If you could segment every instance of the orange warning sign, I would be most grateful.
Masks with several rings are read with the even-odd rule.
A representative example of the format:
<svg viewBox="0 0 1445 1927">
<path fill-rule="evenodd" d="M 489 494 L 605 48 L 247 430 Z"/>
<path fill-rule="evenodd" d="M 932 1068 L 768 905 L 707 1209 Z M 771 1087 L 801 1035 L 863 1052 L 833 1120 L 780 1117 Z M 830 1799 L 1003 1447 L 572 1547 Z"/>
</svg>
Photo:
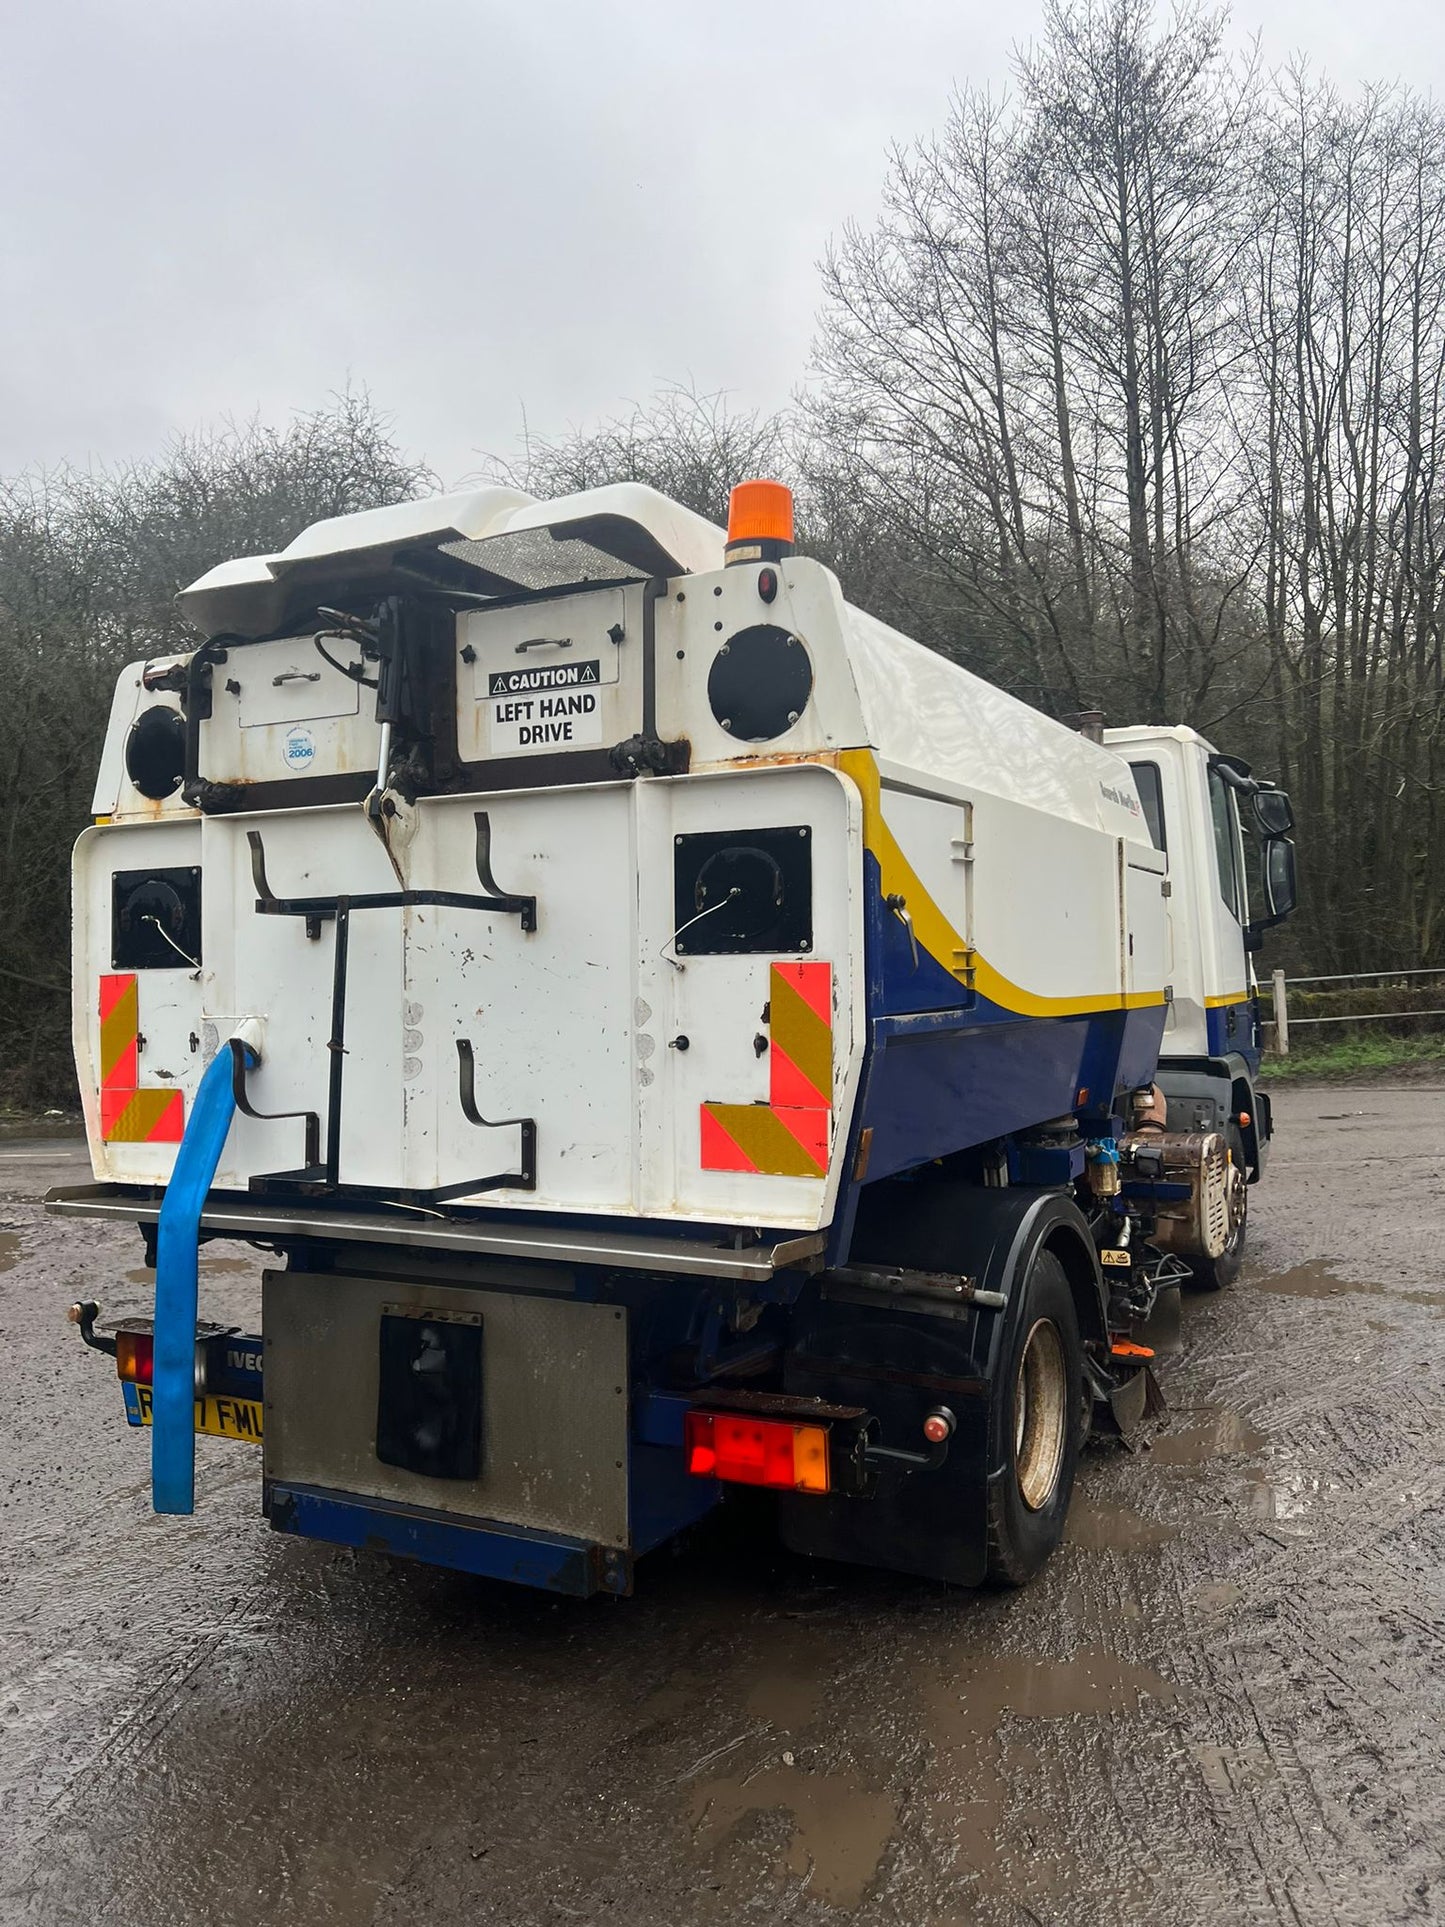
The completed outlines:
<svg viewBox="0 0 1445 1927">
<path fill-rule="evenodd" d="M 100 1034 L 100 1098 L 102 1138 L 108 1142 L 180 1142 L 184 1131 L 184 1099 L 178 1088 L 141 1088 L 138 1078 L 139 1028 L 137 976 L 133 973 L 101 975 L 99 990 Z"/>
<path fill-rule="evenodd" d="M 703 1169 L 789 1176 L 825 1177 L 830 1145 L 833 1071 L 832 974 L 828 962 L 774 963 L 770 970 L 770 1090 L 767 1104 L 703 1103 L 700 1122 L 700 1161 Z"/>
</svg>

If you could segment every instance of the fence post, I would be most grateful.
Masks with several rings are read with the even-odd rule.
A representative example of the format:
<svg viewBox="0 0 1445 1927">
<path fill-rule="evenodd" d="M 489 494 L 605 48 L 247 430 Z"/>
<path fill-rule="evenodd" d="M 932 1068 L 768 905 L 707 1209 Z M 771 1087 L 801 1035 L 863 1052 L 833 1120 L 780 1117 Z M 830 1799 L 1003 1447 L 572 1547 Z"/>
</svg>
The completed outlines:
<svg viewBox="0 0 1445 1927">
<path fill-rule="evenodd" d="M 1289 1040 L 1286 979 L 1282 969 L 1277 968 L 1272 972 L 1273 1001 L 1275 1028 L 1275 1049 L 1280 1056 L 1287 1056 L 1289 1052 Z"/>
</svg>

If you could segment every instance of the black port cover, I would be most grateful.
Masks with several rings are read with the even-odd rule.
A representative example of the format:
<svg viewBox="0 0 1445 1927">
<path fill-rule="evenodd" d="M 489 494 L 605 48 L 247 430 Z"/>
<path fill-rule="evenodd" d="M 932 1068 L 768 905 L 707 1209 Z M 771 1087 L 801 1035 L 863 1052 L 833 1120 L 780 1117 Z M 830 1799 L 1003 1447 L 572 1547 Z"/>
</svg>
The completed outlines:
<svg viewBox="0 0 1445 1927">
<path fill-rule="evenodd" d="M 189 867 L 114 872 L 112 896 L 112 968 L 119 971 L 196 968 L 201 960 L 201 868 Z"/>
<path fill-rule="evenodd" d="M 775 624 L 755 624 L 734 634 L 721 646 L 710 668 L 707 687 L 710 707 L 720 726 L 738 739 L 749 742 L 769 741 L 782 735 L 800 718 L 812 692 L 813 672 L 807 650 L 799 638 Z"/>
<path fill-rule="evenodd" d="M 379 1382 L 375 1456 L 379 1461 L 429 1478 L 476 1479 L 481 1470 L 482 1367 L 482 1326 L 480 1316 L 464 1318 L 385 1312 L 380 1321 Z"/>
<path fill-rule="evenodd" d="M 680 835 L 675 840 L 674 951 L 680 956 L 809 952 L 812 948 L 811 893 L 811 832 L 807 825 Z"/>
<path fill-rule="evenodd" d="M 177 790 L 184 776 L 186 756 L 186 724 L 180 713 L 171 707 L 159 704 L 145 710 L 133 725 L 127 738 L 125 753 L 126 770 L 131 782 L 140 793 L 153 800 L 165 800 Z"/>
</svg>

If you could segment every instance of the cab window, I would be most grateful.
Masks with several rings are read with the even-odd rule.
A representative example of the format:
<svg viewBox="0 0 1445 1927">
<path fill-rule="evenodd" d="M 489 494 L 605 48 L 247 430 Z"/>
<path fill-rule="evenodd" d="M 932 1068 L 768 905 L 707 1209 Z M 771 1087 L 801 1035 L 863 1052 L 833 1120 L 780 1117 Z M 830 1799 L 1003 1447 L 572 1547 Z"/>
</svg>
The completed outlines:
<svg viewBox="0 0 1445 1927">
<path fill-rule="evenodd" d="M 1221 894 L 1232 915 L 1242 924 L 1245 920 L 1243 881 L 1240 870 L 1237 818 L 1232 793 L 1217 772 L 1211 768 L 1208 778 L 1211 814 Z"/>
<path fill-rule="evenodd" d="M 1157 851 L 1167 853 L 1167 841 L 1161 778 L 1159 766 L 1152 762 L 1135 762 L 1130 765 L 1137 787 L 1152 842 Z"/>
</svg>

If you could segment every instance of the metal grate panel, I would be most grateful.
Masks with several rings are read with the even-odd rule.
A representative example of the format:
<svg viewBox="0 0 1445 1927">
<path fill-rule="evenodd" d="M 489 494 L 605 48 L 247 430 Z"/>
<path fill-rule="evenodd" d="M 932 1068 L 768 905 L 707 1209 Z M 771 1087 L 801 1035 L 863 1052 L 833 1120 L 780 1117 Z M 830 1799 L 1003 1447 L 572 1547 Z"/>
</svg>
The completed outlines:
<svg viewBox="0 0 1445 1927">
<path fill-rule="evenodd" d="M 628 1544 L 626 1315 L 619 1309 L 552 1296 L 528 1296 L 390 1279 L 266 1272 L 263 1287 L 267 1477 L 529 1527 L 619 1546 Z M 476 1479 L 437 1479 L 383 1463 L 375 1456 L 380 1322 L 385 1308 L 402 1306 L 482 1317 L 482 1470 Z"/>
</svg>

